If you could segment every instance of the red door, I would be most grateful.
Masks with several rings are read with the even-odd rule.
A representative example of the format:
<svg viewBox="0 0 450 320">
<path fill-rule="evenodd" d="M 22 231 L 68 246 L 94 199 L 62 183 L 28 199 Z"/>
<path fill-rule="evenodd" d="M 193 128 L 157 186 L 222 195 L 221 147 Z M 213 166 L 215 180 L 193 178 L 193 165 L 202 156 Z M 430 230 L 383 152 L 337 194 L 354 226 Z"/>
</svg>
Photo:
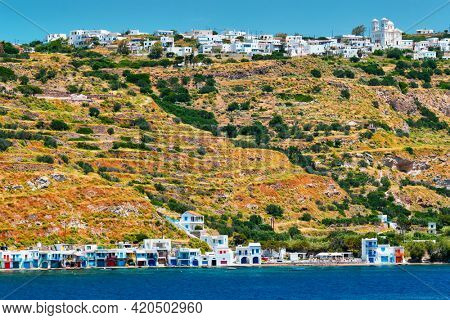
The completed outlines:
<svg viewBox="0 0 450 320">
<path fill-rule="evenodd" d="M 5 269 L 10 269 L 11 267 L 11 262 L 5 262 Z"/>
</svg>

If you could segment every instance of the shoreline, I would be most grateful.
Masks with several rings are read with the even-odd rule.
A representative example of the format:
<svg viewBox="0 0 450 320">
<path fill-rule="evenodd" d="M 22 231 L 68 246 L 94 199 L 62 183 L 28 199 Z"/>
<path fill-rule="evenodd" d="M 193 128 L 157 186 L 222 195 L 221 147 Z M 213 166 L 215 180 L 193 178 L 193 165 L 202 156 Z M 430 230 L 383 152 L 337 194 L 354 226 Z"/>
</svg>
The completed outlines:
<svg viewBox="0 0 450 320">
<path fill-rule="evenodd" d="M 297 263 L 266 263 L 258 265 L 232 265 L 220 267 L 201 267 L 179 266 L 168 266 L 128 267 L 100 267 L 78 268 L 41 268 L 19 269 L 0 269 L 0 273 L 4 272 L 5 273 L 11 272 L 12 273 L 20 272 L 45 271 L 74 271 L 97 270 L 136 270 L 143 269 L 141 270 L 154 269 L 213 269 L 232 270 L 240 268 L 256 268 L 279 267 L 354 267 L 358 266 L 367 267 L 396 266 L 429 266 L 450 265 L 450 263 L 437 262 L 433 263 L 412 263 L 390 264 L 376 264 L 354 263 L 331 263 L 325 264 Z"/>
</svg>

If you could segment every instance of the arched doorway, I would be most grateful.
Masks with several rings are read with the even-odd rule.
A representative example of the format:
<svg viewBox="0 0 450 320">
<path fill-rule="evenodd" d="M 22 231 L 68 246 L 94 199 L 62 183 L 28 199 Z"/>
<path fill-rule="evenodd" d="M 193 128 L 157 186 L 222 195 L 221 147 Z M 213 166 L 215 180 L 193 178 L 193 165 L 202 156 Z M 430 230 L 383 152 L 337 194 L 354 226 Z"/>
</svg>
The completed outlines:
<svg viewBox="0 0 450 320">
<path fill-rule="evenodd" d="M 241 260 L 241 264 L 249 264 L 249 260 L 248 257 L 242 257 Z"/>
<path fill-rule="evenodd" d="M 192 265 L 195 267 L 197 267 L 199 264 L 198 260 L 196 259 L 195 258 L 192 262 Z"/>
<path fill-rule="evenodd" d="M 211 264 L 213 266 L 217 266 L 217 260 L 216 259 L 212 259 Z"/>
<path fill-rule="evenodd" d="M 259 264 L 259 258 L 257 257 L 253 257 L 252 262 L 254 264 Z"/>
</svg>

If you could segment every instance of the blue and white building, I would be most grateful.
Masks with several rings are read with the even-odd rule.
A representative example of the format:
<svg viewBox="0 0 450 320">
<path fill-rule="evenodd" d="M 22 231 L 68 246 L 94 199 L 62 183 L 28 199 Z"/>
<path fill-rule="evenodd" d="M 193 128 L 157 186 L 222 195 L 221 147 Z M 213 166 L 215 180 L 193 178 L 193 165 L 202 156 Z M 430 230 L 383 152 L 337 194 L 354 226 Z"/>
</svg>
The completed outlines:
<svg viewBox="0 0 450 320">
<path fill-rule="evenodd" d="M 362 239 L 361 256 L 362 261 L 367 263 L 380 264 L 396 264 L 404 262 L 404 248 L 400 246 L 391 246 L 388 244 L 378 244 L 378 240 L 375 238 L 371 238 L 369 239 Z"/>
<path fill-rule="evenodd" d="M 235 251 L 236 259 L 235 257 L 236 261 L 237 264 L 246 265 L 257 265 L 261 264 L 261 256 L 262 252 L 260 243 L 250 243 L 246 246 L 242 246 L 242 245 L 237 246 Z"/>
</svg>

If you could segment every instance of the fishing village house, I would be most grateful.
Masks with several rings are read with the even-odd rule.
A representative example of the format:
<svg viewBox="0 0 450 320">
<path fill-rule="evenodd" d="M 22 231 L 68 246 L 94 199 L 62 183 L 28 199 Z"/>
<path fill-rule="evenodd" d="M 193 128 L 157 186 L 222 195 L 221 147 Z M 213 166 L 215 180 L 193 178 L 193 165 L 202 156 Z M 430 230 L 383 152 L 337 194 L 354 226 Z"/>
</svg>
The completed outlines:
<svg viewBox="0 0 450 320">
<path fill-rule="evenodd" d="M 400 246 L 391 246 L 388 244 L 378 244 L 378 240 L 375 238 L 371 238 L 367 239 L 361 239 L 361 257 L 362 261 L 367 263 L 374 264 L 389 264 L 404 263 L 404 248 Z"/>
<path fill-rule="evenodd" d="M 192 234 L 196 234 L 200 235 L 198 237 L 204 232 L 204 217 L 200 214 L 196 213 L 192 211 L 187 211 L 182 214 L 178 223 L 181 227 L 189 233 Z"/>
<path fill-rule="evenodd" d="M 170 258 L 170 265 L 173 266 L 192 266 L 196 267 L 200 265 L 201 253 L 200 249 L 186 248 L 177 248 L 175 252 L 175 256 Z"/>
<path fill-rule="evenodd" d="M 144 249 L 149 250 L 156 250 L 157 256 L 157 263 L 162 265 L 166 265 L 168 264 L 170 252 L 172 251 L 172 246 L 171 239 L 145 239 L 144 242 Z M 148 254 L 153 253 L 155 252 L 153 251 L 149 251 Z"/>
<path fill-rule="evenodd" d="M 237 246 L 235 251 L 237 264 L 246 265 L 256 265 L 261 264 L 261 247 L 260 243 L 250 243 L 246 246 L 242 246 L 242 245 Z"/>
<path fill-rule="evenodd" d="M 228 235 L 203 235 L 199 238 L 208 244 L 212 248 L 213 252 L 207 252 L 203 260 L 202 265 L 205 265 L 213 267 L 216 266 L 226 266 L 231 265 L 235 262 L 234 256 L 234 252 L 229 248 L 228 239 Z"/>
</svg>

